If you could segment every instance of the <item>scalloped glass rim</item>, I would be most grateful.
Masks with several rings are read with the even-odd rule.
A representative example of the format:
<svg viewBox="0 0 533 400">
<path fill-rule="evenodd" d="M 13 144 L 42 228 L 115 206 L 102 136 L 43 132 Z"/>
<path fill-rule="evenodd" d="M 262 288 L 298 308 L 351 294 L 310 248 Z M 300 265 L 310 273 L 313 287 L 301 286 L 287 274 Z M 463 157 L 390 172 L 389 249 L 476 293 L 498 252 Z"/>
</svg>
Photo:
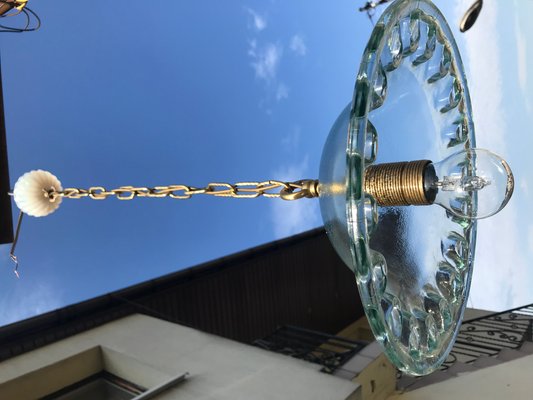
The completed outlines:
<svg viewBox="0 0 533 400">
<path fill-rule="evenodd" d="M 436 45 L 443 45 L 439 68 L 435 74 L 427 77 L 427 82 L 431 83 L 447 76 L 454 79 L 448 105 L 438 110 L 442 113 L 459 109 L 465 136 L 462 141 L 449 144 L 457 151 L 475 146 L 475 136 L 468 88 L 459 52 L 450 29 L 440 11 L 428 0 L 397 0 L 386 9 L 374 29 L 364 52 L 356 82 L 349 123 L 347 158 L 348 188 L 346 206 L 349 233 L 352 239 L 351 247 L 354 269 L 361 298 L 371 327 L 376 338 L 382 345 L 388 357 L 400 370 L 413 375 L 425 375 L 435 370 L 444 362 L 452 347 L 459 329 L 469 292 L 475 250 L 476 222 L 456 219 L 442 210 L 442 218 L 450 220 L 457 224 L 456 239 L 464 244 L 464 251 L 459 254 L 461 267 L 457 267 L 444 259 L 435 265 L 436 280 L 445 272 L 449 274 L 444 277 L 453 289 L 453 299 L 439 287 L 433 293 L 438 311 L 423 309 L 418 312 L 404 299 L 387 292 L 387 263 L 382 254 L 370 248 L 369 241 L 378 214 L 368 219 L 368 203 L 373 201 L 363 195 L 363 170 L 375 161 L 378 133 L 370 121 L 372 111 L 382 106 L 386 100 L 387 76 L 404 63 L 411 61 L 410 67 L 415 68 L 432 59 Z M 427 27 L 426 43 L 420 43 L 420 20 Z M 405 44 L 401 24 L 407 24 L 411 39 Z M 390 61 L 385 67 L 382 62 L 385 50 Z M 420 294 L 421 302 L 429 295 L 425 292 Z M 418 51 L 422 45 L 426 45 L 422 52 Z M 440 324 L 435 323 L 438 317 Z"/>
</svg>

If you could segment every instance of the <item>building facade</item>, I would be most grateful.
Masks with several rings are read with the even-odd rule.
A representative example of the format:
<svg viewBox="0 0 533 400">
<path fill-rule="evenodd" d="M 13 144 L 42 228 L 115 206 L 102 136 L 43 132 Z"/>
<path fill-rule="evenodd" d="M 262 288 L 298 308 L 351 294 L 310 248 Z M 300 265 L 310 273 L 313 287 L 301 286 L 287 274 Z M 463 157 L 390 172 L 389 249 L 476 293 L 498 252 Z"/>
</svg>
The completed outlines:
<svg viewBox="0 0 533 400">
<path fill-rule="evenodd" d="M 95 392 L 101 400 L 120 399 L 282 399 L 286 398 L 325 399 L 361 399 L 360 385 L 333 375 L 321 373 L 318 365 L 264 350 L 193 329 L 144 315 L 135 314 L 111 322 L 0 363 L 0 398 L 18 400 L 41 399 L 95 399 Z M 132 387 L 137 388 L 138 392 L 127 389 Z M 95 381 L 101 386 L 95 388 Z"/>
<path fill-rule="evenodd" d="M 456 397 L 477 399 L 524 398 L 533 388 L 526 376 L 533 365 L 533 305 L 500 313 L 467 310 L 455 347 L 440 371 L 420 378 L 399 375 L 374 340 L 358 298 L 353 274 L 336 255 L 322 229 L 318 229 L 92 299 L 0 328 L 0 399 L 90 400 L 194 399 L 344 399 L 385 400 L 448 399 L 451 392 Z"/>
</svg>

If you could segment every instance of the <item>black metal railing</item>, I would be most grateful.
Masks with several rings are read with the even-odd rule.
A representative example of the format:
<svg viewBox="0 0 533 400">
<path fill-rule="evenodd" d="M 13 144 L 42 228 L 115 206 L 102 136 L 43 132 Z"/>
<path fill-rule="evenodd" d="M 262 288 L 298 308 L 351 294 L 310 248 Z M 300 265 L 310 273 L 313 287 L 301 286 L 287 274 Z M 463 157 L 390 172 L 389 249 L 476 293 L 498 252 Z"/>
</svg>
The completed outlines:
<svg viewBox="0 0 533 400">
<path fill-rule="evenodd" d="M 253 344 L 258 347 L 271 351 L 315 363 L 324 366 L 320 371 L 330 374 L 345 363 L 369 343 L 362 341 L 355 341 L 327 334 L 293 326 L 284 326 L 279 328 L 272 334 L 262 339 L 255 340 Z"/>
<path fill-rule="evenodd" d="M 501 312 L 488 315 L 482 317 L 467 321 L 462 324 L 454 346 L 447 360 L 443 365 L 442 369 L 447 369 L 456 362 L 460 362 L 469 364 L 484 356 L 497 356 L 503 349 L 519 349 L 525 341 L 533 342 L 533 304 Z"/>
<path fill-rule="evenodd" d="M 486 357 L 497 357 L 503 350 L 520 350 L 525 342 L 533 342 L 533 304 L 501 312 L 490 314 L 463 322 L 460 328 L 455 344 L 447 359 L 439 369 L 446 371 L 454 365 L 458 368 L 449 374 L 450 378 L 456 375 L 458 371 L 466 371 L 476 369 L 476 360 Z M 436 382 L 431 375 L 419 377 L 410 377 L 398 371 L 397 382 L 397 388 L 402 391 L 407 391 L 419 388 Z M 466 369 L 459 364 L 473 365 Z M 444 375 L 440 375 L 437 381 L 442 381 Z"/>
</svg>

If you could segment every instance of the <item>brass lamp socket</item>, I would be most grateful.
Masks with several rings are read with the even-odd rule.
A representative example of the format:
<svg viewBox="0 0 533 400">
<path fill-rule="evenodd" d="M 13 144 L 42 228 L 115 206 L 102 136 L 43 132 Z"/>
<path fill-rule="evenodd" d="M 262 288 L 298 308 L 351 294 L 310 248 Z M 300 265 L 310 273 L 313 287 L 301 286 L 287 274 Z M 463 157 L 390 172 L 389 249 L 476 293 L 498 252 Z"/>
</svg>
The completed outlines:
<svg viewBox="0 0 533 400">
<path fill-rule="evenodd" d="M 437 190 L 430 184 L 436 180 L 435 170 L 431 161 L 427 160 L 418 160 L 416 161 L 402 162 L 378 164 L 369 166 L 365 171 L 364 178 L 364 191 L 372 196 L 380 206 L 430 205 L 435 201 Z"/>
</svg>

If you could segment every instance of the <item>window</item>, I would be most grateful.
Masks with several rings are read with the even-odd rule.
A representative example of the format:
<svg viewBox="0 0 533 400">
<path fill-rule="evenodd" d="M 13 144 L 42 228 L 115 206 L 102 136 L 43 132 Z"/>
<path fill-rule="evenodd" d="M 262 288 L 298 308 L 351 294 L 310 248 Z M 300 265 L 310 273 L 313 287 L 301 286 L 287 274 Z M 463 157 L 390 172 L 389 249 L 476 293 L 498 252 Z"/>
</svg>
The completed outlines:
<svg viewBox="0 0 533 400">
<path fill-rule="evenodd" d="M 0 385 L 0 399 L 10 399 L 71 400 L 148 400 L 184 381 L 188 376 L 188 372 L 170 375 L 127 355 L 105 347 L 95 346 L 66 357 L 56 357 L 57 345 L 56 350 L 44 355 L 50 357 L 50 364 L 42 365 L 27 372 L 16 376 Z"/>
<path fill-rule="evenodd" d="M 92 400 L 96 399 L 101 400 L 128 400 L 133 399 L 138 395 L 146 391 L 146 389 L 106 371 L 102 371 L 85 379 L 42 398 L 42 400 Z"/>
</svg>

